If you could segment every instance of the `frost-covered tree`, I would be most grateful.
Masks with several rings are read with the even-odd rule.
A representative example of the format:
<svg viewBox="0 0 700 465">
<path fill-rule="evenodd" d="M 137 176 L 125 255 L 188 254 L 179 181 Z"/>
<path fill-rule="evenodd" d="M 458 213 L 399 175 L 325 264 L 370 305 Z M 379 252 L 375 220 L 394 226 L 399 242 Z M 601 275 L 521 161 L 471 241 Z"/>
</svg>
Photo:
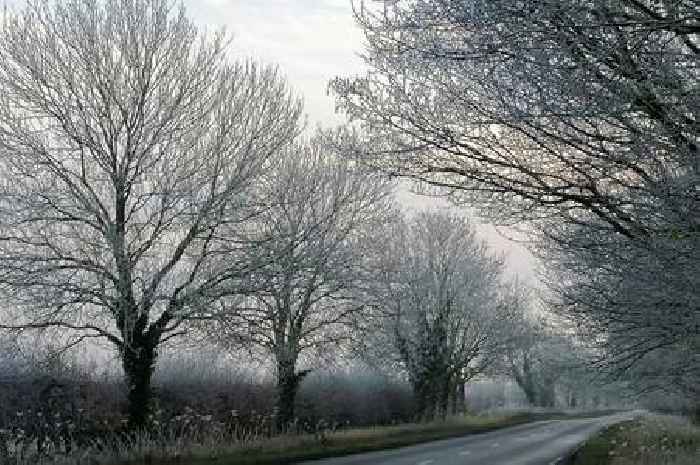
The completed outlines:
<svg viewBox="0 0 700 465">
<path fill-rule="evenodd" d="M 376 312 L 373 316 L 375 331 L 371 343 L 387 363 L 393 358 L 403 367 L 413 388 L 418 416 L 424 419 L 447 413 L 451 399 L 463 398 L 465 382 L 484 371 L 499 357 L 511 312 L 499 294 L 501 287 L 502 259 L 490 253 L 484 243 L 477 238 L 474 228 L 463 218 L 443 213 L 425 211 L 404 222 L 397 222 L 381 247 L 383 256 L 377 268 L 375 286 Z"/>
<path fill-rule="evenodd" d="M 541 349 L 545 336 L 543 326 L 539 320 L 531 312 L 531 296 L 523 286 L 516 284 L 510 289 L 510 302 L 516 309 L 512 323 L 508 328 L 510 336 L 506 349 L 503 353 L 504 374 L 513 378 L 524 394 L 529 404 L 533 406 L 546 406 L 545 398 L 553 399 L 552 392 L 552 383 L 548 383 L 547 376 L 540 376 L 542 357 L 545 355 Z"/>
<path fill-rule="evenodd" d="M 253 262 L 256 256 L 267 256 L 267 264 L 256 269 L 250 278 L 256 281 L 254 293 L 234 304 L 239 307 L 232 318 L 223 319 L 220 326 L 222 341 L 240 347 L 261 349 L 275 360 L 277 383 L 277 425 L 285 429 L 294 418 L 294 404 L 299 385 L 310 370 L 297 368 L 301 357 L 324 358 L 324 354 L 345 343 L 353 336 L 352 329 L 361 318 L 366 302 L 366 288 L 373 277 L 368 270 L 366 258 L 374 240 L 374 234 L 392 213 L 391 190 L 386 180 L 370 173 L 335 152 L 328 140 L 334 133 L 326 133 L 288 147 L 282 155 L 282 161 L 268 175 L 262 191 L 273 207 L 255 219 L 255 237 L 260 245 L 250 250 Z"/>
<path fill-rule="evenodd" d="M 504 353 L 505 373 L 513 378 L 522 391 L 531 406 L 551 408 L 557 406 L 557 389 L 567 386 L 568 406 L 575 407 L 579 390 L 573 388 L 572 377 L 577 382 L 582 381 L 577 371 L 584 372 L 588 365 L 583 357 L 583 349 L 575 347 L 573 335 L 559 334 L 560 328 L 553 327 L 535 319 L 531 314 L 519 319 L 513 327 L 514 333 Z"/>
<path fill-rule="evenodd" d="M 538 302 L 521 289 L 517 293 L 520 304 L 509 328 L 510 336 L 500 362 L 495 372 L 512 378 L 522 391 L 529 405 L 536 407 L 598 408 L 604 402 L 619 401 L 627 391 L 623 391 L 624 383 L 613 383 L 609 378 L 601 376 L 594 362 L 599 355 L 580 339 L 575 329 L 558 320 L 544 308 L 534 309 L 533 303 Z M 609 391 L 619 390 L 618 396 L 611 396 Z"/>
<path fill-rule="evenodd" d="M 698 115 L 697 34 L 699 27 L 695 1 L 663 2 L 648 0 L 535 1 L 489 0 L 399 0 L 385 13 L 356 4 L 356 18 L 367 40 L 365 60 L 370 69 L 364 78 L 338 78 L 331 83 L 341 111 L 363 122 L 372 142 L 362 146 L 369 163 L 390 172 L 451 189 L 455 201 L 472 201 L 491 217 L 506 221 L 557 217 L 559 221 L 582 223 L 601 221 L 611 233 L 634 237 L 655 231 L 653 220 L 659 206 L 646 203 L 649 198 L 662 197 L 670 210 L 690 199 L 699 170 L 697 140 Z"/>
<path fill-rule="evenodd" d="M 537 251 L 555 274 L 548 275 L 568 313 L 581 322 L 626 334 L 629 343 L 614 349 L 630 362 L 672 340 L 686 345 L 698 337 L 697 271 L 700 224 L 698 130 L 700 107 L 698 64 L 700 24 L 695 1 L 617 0 L 564 1 L 556 0 L 399 0 L 383 11 L 356 2 L 357 22 L 366 34 L 368 75 L 356 79 L 338 78 L 332 82 L 340 110 L 363 123 L 368 139 L 357 149 L 373 167 L 432 185 L 458 203 L 467 203 L 481 210 L 481 214 L 504 224 L 526 222 L 528 230 L 536 233 Z"/>
<path fill-rule="evenodd" d="M 544 276 L 554 293 L 550 307 L 574 321 L 590 346 L 598 353 L 597 365 L 611 375 L 634 382 L 641 391 L 665 389 L 676 393 L 680 390 L 698 402 L 698 390 L 693 387 L 700 375 L 700 305 L 697 289 L 700 284 L 700 261 L 698 257 L 698 236 L 663 236 L 641 241 L 629 241 L 586 228 L 571 228 L 568 237 L 547 238 L 539 251 L 550 267 Z"/>
<path fill-rule="evenodd" d="M 183 332 L 189 319 L 209 316 L 217 301 L 240 291 L 237 281 L 248 273 L 249 264 L 236 258 L 246 238 L 240 238 L 242 221 L 257 213 L 256 182 L 274 155 L 300 132 L 301 105 L 274 68 L 228 60 L 225 36 L 203 36 L 186 16 L 184 9 L 167 0 L 80 1 L 60 2 L 33 0 L 20 12 L 5 14 L 0 31 L 0 287 L 6 310 L 2 325 L 19 329 L 56 328 L 72 332 L 79 338 L 99 338 L 112 344 L 120 356 L 129 389 L 129 421 L 133 427 L 143 427 L 149 414 L 151 377 L 160 345 Z"/>
</svg>

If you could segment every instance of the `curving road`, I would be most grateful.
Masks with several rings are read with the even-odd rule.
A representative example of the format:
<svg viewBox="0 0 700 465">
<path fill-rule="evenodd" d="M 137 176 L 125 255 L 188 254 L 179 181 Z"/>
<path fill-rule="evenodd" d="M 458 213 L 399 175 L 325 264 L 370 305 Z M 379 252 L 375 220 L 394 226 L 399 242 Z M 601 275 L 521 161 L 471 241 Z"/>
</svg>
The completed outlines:
<svg viewBox="0 0 700 465">
<path fill-rule="evenodd" d="M 589 419 L 555 420 L 541 421 L 485 433 L 438 441 L 391 450 L 360 454 L 337 458 L 303 462 L 307 465 L 492 465 L 552 465 L 562 460 L 579 444 L 604 427 L 632 418 L 633 414 L 619 414 Z"/>
</svg>

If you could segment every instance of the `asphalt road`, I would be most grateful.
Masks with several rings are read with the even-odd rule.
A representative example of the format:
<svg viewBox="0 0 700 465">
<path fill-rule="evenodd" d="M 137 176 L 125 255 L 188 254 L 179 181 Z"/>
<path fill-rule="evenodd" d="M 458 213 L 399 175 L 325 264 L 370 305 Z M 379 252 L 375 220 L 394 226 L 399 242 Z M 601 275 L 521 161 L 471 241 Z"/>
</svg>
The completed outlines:
<svg viewBox="0 0 700 465">
<path fill-rule="evenodd" d="M 305 462 L 306 465 L 493 465 L 553 465 L 569 454 L 576 446 L 605 426 L 629 419 L 632 414 L 619 414 L 591 419 L 553 420 L 535 422 L 490 432 L 395 449 L 336 458 Z"/>
</svg>

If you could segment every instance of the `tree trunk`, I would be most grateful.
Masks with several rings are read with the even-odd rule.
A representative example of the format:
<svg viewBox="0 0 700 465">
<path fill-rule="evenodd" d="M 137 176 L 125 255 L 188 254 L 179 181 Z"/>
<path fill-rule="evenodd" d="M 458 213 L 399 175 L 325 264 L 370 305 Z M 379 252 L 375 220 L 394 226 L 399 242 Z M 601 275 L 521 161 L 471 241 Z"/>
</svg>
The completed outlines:
<svg viewBox="0 0 700 465">
<path fill-rule="evenodd" d="M 278 360 L 276 411 L 277 409 L 276 424 L 276 428 L 278 432 L 286 432 L 295 418 L 295 404 L 297 392 L 301 382 L 311 370 L 304 370 L 298 373 L 296 371 L 296 360 Z"/>
<path fill-rule="evenodd" d="M 453 385 L 452 377 L 446 374 L 443 374 L 440 379 L 437 387 L 438 399 L 438 414 L 441 420 L 445 421 L 449 412 L 449 401 L 451 389 Z"/>
<path fill-rule="evenodd" d="M 572 390 L 569 394 L 569 408 L 575 409 L 578 405 L 578 401 L 576 393 L 573 391 Z"/>
<path fill-rule="evenodd" d="M 523 392 L 529 405 L 534 406 L 538 406 L 539 401 L 538 399 L 536 386 L 529 376 L 516 375 L 515 378 L 516 382 Z"/>
<path fill-rule="evenodd" d="M 700 426 L 700 399 L 695 405 L 693 411 L 691 415 L 691 421 L 696 424 Z"/>
<path fill-rule="evenodd" d="M 539 406 L 539 402 L 536 384 L 530 363 L 529 357 L 525 356 L 523 360 L 522 370 L 518 370 L 515 366 L 512 371 L 514 379 L 525 395 L 529 405 L 534 406 Z"/>
<path fill-rule="evenodd" d="M 455 396 L 456 398 L 456 413 L 462 415 L 466 414 L 466 382 L 462 379 L 457 382 L 457 388 Z"/>
<path fill-rule="evenodd" d="M 295 417 L 295 404 L 297 385 L 294 373 L 288 374 L 279 373 L 278 377 L 277 388 L 277 408 L 276 427 L 278 432 L 286 432 Z"/>
<path fill-rule="evenodd" d="M 434 385 L 430 385 L 430 387 L 426 390 L 425 401 L 421 421 L 424 422 L 431 422 L 435 417 L 437 405 L 437 395 L 435 390 Z"/>
<path fill-rule="evenodd" d="M 427 373 L 422 373 L 411 380 L 411 384 L 413 393 L 415 421 L 422 422 L 429 421 L 434 413 L 434 402 L 432 398 L 432 391 L 433 387 L 430 377 Z"/>
<path fill-rule="evenodd" d="M 130 430 L 136 431 L 146 429 L 151 412 L 152 402 L 151 382 L 155 364 L 156 354 L 154 345 L 146 342 L 137 340 L 124 349 L 122 356 L 122 361 L 128 387 L 128 426 Z"/>
<path fill-rule="evenodd" d="M 450 405 L 450 414 L 453 415 L 457 415 L 458 413 L 458 400 L 457 383 L 454 383 L 450 388 L 450 393 L 449 397 Z"/>
<path fill-rule="evenodd" d="M 553 408 L 556 403 L 556 387 L 554 381 L 548 377 L 544 377 L 540 389 L 539 406 L 549 408 Z"/>
</svg>

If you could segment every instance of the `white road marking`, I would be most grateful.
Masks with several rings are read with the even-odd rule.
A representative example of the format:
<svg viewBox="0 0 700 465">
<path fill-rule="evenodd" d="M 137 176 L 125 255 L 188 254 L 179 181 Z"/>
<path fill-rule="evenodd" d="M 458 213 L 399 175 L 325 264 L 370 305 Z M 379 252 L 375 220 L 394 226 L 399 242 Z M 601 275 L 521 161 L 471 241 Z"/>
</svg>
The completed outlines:
<svg viewBox="0 0 700 465">
<path fill-rule="evenodd" d="M 429 465 L 433 463 L 435 461 L 433 460 L 425 460 L 423 461 L 418 463 L 418 465 Z"/>
<path fill-rule="evenodd" d="M 464 456 L 470 455 L 471 453 L 472 452 L 468 450 L 464 450 L 460 452 L 459 455 Z"/>
<path fill-rule="evenodd" d="M 496 442 L 494 442 L 491 446 L 492 448 L 496 448 L 500 446 L 500 443 Z"/>
<path fill-rule="evenodd" d="M 555 465 L 559 464 L 563 457 L 557 457 L 556 459 L 549 463 L 549 465 Z"/>
</svg>

